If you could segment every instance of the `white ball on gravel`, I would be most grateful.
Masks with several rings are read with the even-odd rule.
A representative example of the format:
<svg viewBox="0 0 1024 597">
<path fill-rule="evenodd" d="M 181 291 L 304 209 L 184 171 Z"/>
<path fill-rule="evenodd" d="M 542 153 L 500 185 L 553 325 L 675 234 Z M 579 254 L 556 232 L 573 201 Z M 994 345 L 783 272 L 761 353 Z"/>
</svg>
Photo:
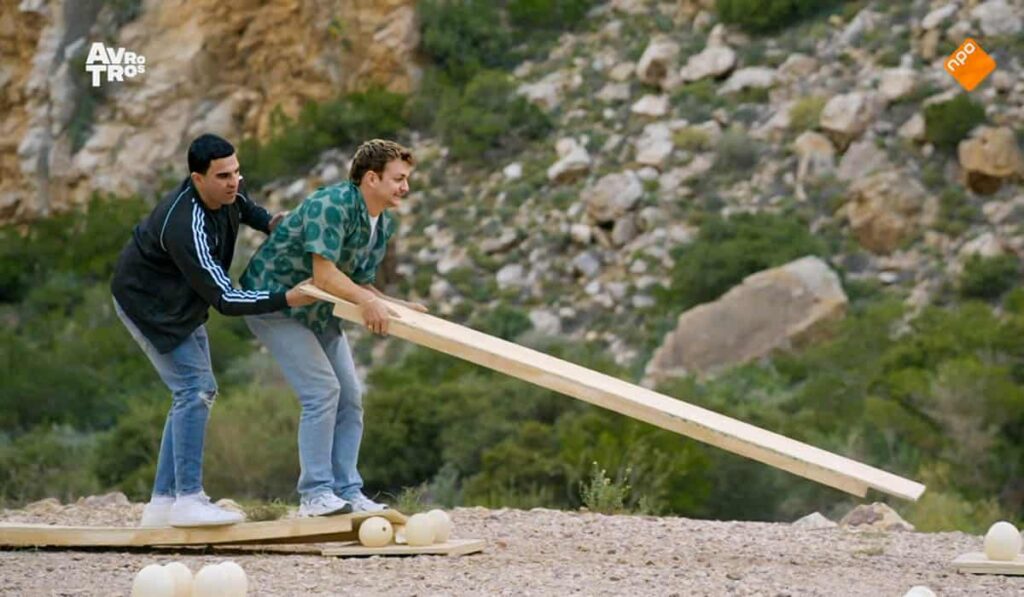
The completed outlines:
<svg viewBox="0 0 1024 597">
<path fill-rule="evenodd" d="M 218 564 L 205 566 L 196 573 L 193 583 L 193 597 L 224 597 L 232 594 L 231 578 L 225 569 Z"/>
<path fill-rule="evenodd" d="M 906 592 L 903 597 L 937 597 L 935 593 L 929 588 L 925 586 L 918 585 L 913 587 Z"/>
<path fill-rule="evenodd" d="M 174 583 L 174 597 L 191 597 L 193 580 L 193 575 L 190 569 L 180 562 L 175 561 L 164 565 L 164 567 L 172 576 Z"/>
<path fill-rule="evenodd" d="M 430 516 L 425 513 L 418 513 L 411 516 L 407 521 L 405 527 L 405 533 L 406 541 L 409 546 L 428 546 L 434 543 L 435 534 L 433 522 Z"/>
<path fill-rule="evenodd" d="M 230 592 L 229 597 L 246 597 L 248 586 L 248 579 L 246 573 L 240 565 L 232 561 L 226 561 L 219 564 L 222 575 L 226 578 L 228 586 Z"/>
<path fill-rule="evenodd" d="M 1005 521 L 1000 521 L 991 526 L 984 539 L 984 550 L 986 555 L 990 560 L 1005 561 L 1013 561 L 1021 551 L 1022 545 L 1022 538 L 1020 533 L 1014 525 Z"/>
<path fill-rule="evenodd" d="M 437 543 L 443 543 L 448 541 L 453 527 L 452 522 L 449 516 L 445 511 L 439 509 L 435 509 L 426 513 L 431 519 L 434 526 L 435 535 L 434 540 Z"/>
<path fill-rule="evenodd" d="M 375 516 L 366 519 L 359 526 L 358 536 L 360 544 L 366 547 L 382 547 L 390 543 L 394 534 L 392 524 L 384 517 Z"/>
<path fill-rule="evenodd" d="M 175 597 L 175 590 L 174 579 L 170 572 L 159 564 L 150 564 L 141 569 L 136 575 L 132 586 L 131 597 Z"/>
</svg>

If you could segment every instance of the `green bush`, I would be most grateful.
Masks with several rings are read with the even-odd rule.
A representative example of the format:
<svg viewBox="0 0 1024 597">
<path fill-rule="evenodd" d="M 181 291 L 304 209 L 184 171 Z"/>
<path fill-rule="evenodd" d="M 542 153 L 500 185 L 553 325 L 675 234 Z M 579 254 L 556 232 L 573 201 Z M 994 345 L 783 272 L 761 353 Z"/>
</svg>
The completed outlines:
<svg viewBox="0 0 1024 597">
<path fill-rule="evenodd" d="M 573 28 L 582 22 L 587 12 L 594 4 L 595 0 L 511 0 L 506 4 L 510 22 L 516 27 L 525 30 L 540 28 L 561 31 Z"/>
<path fill-rule="evenodd" d="M 971 99 L 965 92 L 950 100 L 930 105 L 924 109 L 925 129 L 925 138 L 937 147 L 948 150 L 954 150 L 959 142 L 964 139 L 973 128 L 984 122 L 986 118 L 984 107 Z"/>
<path fill-rule="evenodd" d="M 962 297 L 968 299 L 996 300 L 1015 285 L 1020 275 L 1020 267 L 1018 257 L 1011 255 L 1001 255 L 987 258 L 976 255 L 972 255 L 966 262 L 959 281 L 959 292 Z"/>
<path fill-rule="evenodd" d="M 765 33 L 785 28 L 803 19 L 839 4 L 841 0 L 716 0 L 716 9 L 721 20 L 726 23 L 735 24 L 748 31 L 756 33 Z"/>
<path fill-rule="evenodd" d="M 371 89 L 364 92 L 353 93 L 325 103 L 306 103 L 295 118 L 288 117 L 278 107 L 271 116 L 269 139 L 261 143 L 254 139 L 244 139 L 239 146 L 240 163 L 249 183 L 258 186 L 279 177 L 299 174 L 314 163 L 320 153 L 331 147 L 352 146 L 371 138 L 394 138 L 405 126 L 406 96 L 379 89 Z"/>
<path fill-rule="evenodd" d="M 97 443 L 94 473 L 104 488 L 117 488 L 133 500 L 145 500 L 151 495 L 163 431 L 171 402 L 170 392 L 154 389 L 150 394 L 133 396 L 126 412 L 120 416 L 115 426 L 100 435 Z"/>
<path fill-rule="evenodd" d="M 502 14 L 497 3 L 486 0 L 425 0 L 417 4 L 421 35 L 421 48 L 428 58 L 439 69 L 456 85 L 468 83 L 480 70 L 510 67 L 515 60 L 510 51 L 514 42 L 507 27 L 502 26 Z"/>
<path fill-rule="evenodd" d="M 41 426 L 12 440 L 0 439 L 0 501 L 18 504 L 49 497 L 69 501 L 77 497 L 94 493 L 101 487 L 92 473 L 91 466 L 95 441 L 93 436 L 79 432 L 67 426 Z"/>
<path fill-rule="evenodd" d="M 671 272 L 671 283 L 666 290 L 659 291 L 656 298 L 664 311 L 674 313 L 715 299 L 747 276 L 761 270 L 777 266 L 807 255 L 826 255 L 826 248 L 823 242 L 812 235 L 804 223 L 790 216 L 761 214 L 741 214 L 728 219 L 711 218 L 703 224 L 697 241 L 679 251 Z"/>
<path fill-rule="evenodd" d="M 542 138 L 551 128 L 551 122 L 538 108 L 516 93 L 514 84 L 505 73 L 494 71 L 482 71 L 469 82 L 461 94 L 452 93 L 443 99 L 436 123 L 437 132 L 443 137 L 454 158 L 481 162 L 506 153 L 522 149 L 528 141 Z"/>
<path fill-rule="evenodd" d="M 716 171 L 744 171 L 752 169 L 758 162 L 759 156 L 763 153 L 759 143 L 744 133 L 736 130 L 729 130 L 722 134 L 716 145 L 715 167 Z"/>
<path fill-rule="evenodd" d="M 802 98 L 794 103 L 790 110 L 790 128 L 795 131 L 813 130 L 818 127 L 820 120 L 820 116 L 826 103 L 826 99 L 818 96 L 810 96 Z"/>
</svg>

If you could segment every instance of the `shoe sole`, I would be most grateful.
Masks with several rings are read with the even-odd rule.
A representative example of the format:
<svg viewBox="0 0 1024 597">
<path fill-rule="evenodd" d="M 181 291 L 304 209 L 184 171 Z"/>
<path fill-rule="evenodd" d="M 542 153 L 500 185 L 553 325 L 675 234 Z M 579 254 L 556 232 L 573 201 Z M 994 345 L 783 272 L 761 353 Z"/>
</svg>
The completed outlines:
<svg viewBox="0 0 1024 597">
<path fill-rule="evenodd" d="M 335 510 L 319 514 L 300 514 L 300 517 L 305 518 L 339 515 L 342 514 L 347 514 L 352 512 L 352 508 L 351 504 L 347 504 Z"/>
</svg>

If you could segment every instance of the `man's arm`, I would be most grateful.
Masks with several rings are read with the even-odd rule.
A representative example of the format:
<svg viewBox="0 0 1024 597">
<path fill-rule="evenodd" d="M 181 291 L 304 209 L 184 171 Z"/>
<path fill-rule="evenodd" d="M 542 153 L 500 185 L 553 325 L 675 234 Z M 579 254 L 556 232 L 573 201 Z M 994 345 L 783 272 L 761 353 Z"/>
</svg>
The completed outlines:
<svg viewBox="0 0 1024 597">
<path fill-rule="evenodd" d="M 425 313 L 429 310 L 425 305 L 388 296 L 384 293 L 370 284 L 364 284 L 360 287 L 368 290 L 373 293 L 379 298 L 385 301 L 395 303 L 416 311 Z"/>
<path fill-rule="evenodd" d="M 312 255 L 313 267 L 313 284 L 320 289 L 353 303 L 359 306 L 366 327 L 374 333 L 383 335 L 387 333 L 388 321 L 391 316 L 399 317 L 396 313 L 386 307 L 379 293 L 356 284 L 331 261 L 315 253 Z"/>
</svg>

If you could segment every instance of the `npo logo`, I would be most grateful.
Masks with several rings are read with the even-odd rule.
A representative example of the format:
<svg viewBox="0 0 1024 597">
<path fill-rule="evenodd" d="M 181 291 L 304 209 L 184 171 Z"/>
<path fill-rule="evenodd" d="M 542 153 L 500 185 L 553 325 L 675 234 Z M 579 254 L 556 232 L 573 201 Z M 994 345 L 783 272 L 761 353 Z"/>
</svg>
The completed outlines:
<svg viewBox="0 0 1024 597">
<path fill-rule="evenodd" d="M 100 42 L 93 42 L 86 60 L 85 70 L 92 75 L 92 87 L 100 87 L 102 74 L 106 73 L 105 81 L 110 82 L 116 81 L 120 83 L 125 77 L 132 78 L 145 72 L 145 56 L 120 48 L 109 47 Z"/>
<path fill-rule="evenodd" d="M 967 91 L 971 91 L 987 77 L 996 67 L 995 60 L 981 48 L 975 40 L 968 38 L 946 59 L 945 68 Z"/>
</svg>

